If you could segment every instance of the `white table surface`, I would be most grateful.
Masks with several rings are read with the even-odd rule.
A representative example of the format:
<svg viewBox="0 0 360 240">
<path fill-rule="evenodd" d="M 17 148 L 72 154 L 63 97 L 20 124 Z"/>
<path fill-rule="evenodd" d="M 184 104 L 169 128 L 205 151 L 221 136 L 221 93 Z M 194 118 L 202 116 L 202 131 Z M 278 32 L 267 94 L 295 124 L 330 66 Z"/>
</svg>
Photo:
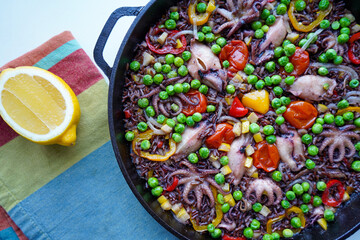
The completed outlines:
<svg viewBox="0 0 360 240">
<path fill-rule="evenodd" d="M 93 61 L 93 49 L 99 35 L 106 21 L 111 13 L 116 9 L 123 6 L 143 6 L 150 1 L 146 0 L 60 0 L 10 0 L 0 0 L 0 66 L 10 61 L 35 48 L 54 36 L 66 30 L 70 30 L 82 47 Z M 112 66 L 121 42 L 132 22 L 135 17 L 123 17 L 117 24 L 114 29 L 104 50 L 104 59 Z M 356 240 L 360 239 L 360 230 L 352 236 L 347 240 Z"/>
</svg>

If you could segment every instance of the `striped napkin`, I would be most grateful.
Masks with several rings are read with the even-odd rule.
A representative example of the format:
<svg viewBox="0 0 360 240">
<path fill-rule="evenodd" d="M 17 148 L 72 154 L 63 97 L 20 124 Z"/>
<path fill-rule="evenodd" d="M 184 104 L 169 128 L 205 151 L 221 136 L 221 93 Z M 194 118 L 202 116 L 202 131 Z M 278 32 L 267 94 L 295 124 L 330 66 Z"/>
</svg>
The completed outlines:
<svg viewBox="0 0 360 240">
<path fill-rule="evenodd" d="M 109 136 L 107 117 L 107 101 L 108 85 L 96 67 L 80 46 L 71 33 L 67 31 L 54 37 L 42 45 L 0 68 L 0 70 L 20 66 L 36 66 L 47 70 L 61 77 L 73 89 L 79 101 L 81 110 L 81 116 L 77 131 L 77 138 L 76 145 L 72 147 L 66 147 L 58 145 L 43 146 L 29 141 L 18 135 L 0 118 L 0 207 L 0 239 L 31 239 L 57 239 L 65 240 L 98 239 L 140 239 L 176 239 L 151 218 L 132 194 L 119 169 L 112 148 Z M 6 219 L 6 224 L 2 224 L 2 219 Z"/>
</svg>

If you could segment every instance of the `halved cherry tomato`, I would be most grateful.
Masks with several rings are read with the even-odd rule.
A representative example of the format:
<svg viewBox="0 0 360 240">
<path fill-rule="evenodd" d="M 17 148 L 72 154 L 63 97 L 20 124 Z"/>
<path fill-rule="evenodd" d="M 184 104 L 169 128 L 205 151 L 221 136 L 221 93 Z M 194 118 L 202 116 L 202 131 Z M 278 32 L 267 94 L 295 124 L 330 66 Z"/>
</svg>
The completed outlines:
<svg viewBox="0 0 360 240">
<path fill-rule="evenodd" d="M 303 74 L 306 70 L 308 67 L 310 63 L 309 54 L 306 50 L 302 50 L 300 47 L 296 47 L 296 50 L 294 54 L 289 58 L 290 62 L 294 65 L 294 71 L 289 75 L 294 75 L 298 76 Z"/>
<path fill-rule="evenodd" d="M 222 240 L 246 240 L 246 238 L 244 237 L 232 237 L 225 234 L 222 238 Z"/>
<path fill-rule="evenodd" d="M 210 148 L 218 148 L 221 144 L 222 143 L 226 143 L 231 144 L 235 137 L 234 133 L 233 132 L 233 126 L 227 123 L 216 124 L 216 132 L 211 136 L 206 139 L 205 144 Z"/>
<path fill-rule="evenodd" d="M 260 168 L 266 171 L 266 172 L 270 172 L 276 170 L 279 164 L 280 157 L 279 154 L 277 147 L 273 144 L 269 144 L 265 141 L 261 141 L 255 145 L 256 149 L 257 149 L 253 155 L 252 154 L 253 159 L 253 163 L 255 167 Z"/>
<path fill-rule="evenodd" d="M 339 180 L 334 179 L 332 180 L 331 180 L 327 183 L 327 187 L 323 193 L 322 198 L 323 203 L 328 206 L 335 207 L 339 206 L 341 203 L 343 199 L 345 191 L 345 189 L 343 185 Z M 334 188 L 333 187 L 337 190 L 334 196 L 330 197 L 330 188 Z"/>
<path fill-rule="evenodd" d="M 300 129 L 307 129 L 311 127 L 314 123 L 317 117 L 318 113 L 316 108 L 311 104 L 307 102 L 303 101 L 295 101 L 290 103 L 290 105 L 288 105 L 287 109 L 283 115 L 284 118 L 294 127 Z"/>
<path fill-rule="evenodd" d="M 239 40 L 233 40 L 222 48 L 219 57 L 221 61 L 222 62 L 226 60 L 228 60 L 231 66 L 227 69 L 231 72 L 235 73 L 244 69 L 246 64 L 248 60 L 249 54 L 248 49 L 246 45 L 243 41 Z"/>
<path fill-rule="evenodd" d="M 198 91 L 194 90 L 191 90 L 186 94 L 187 98 L 191 100 L 193 102 L 198 102 L 198 104 L 197 105 L 193 105 L 186 103 L 184 105 L 182 113 L 183 113 L 187 116 L 191 116 L 192 115 L 196 112 L 202 113 L 206 112 L 207 104 L 207 100 L 206 96 Z"/>
<path fill-rule="evenodd" d="M 245 116 L 248 112 L 248 109 L 245 108 L 237 96 L 234 100 L 229 111 L 229 115 L 233 117 L 241 117 Z"/>
</svg>

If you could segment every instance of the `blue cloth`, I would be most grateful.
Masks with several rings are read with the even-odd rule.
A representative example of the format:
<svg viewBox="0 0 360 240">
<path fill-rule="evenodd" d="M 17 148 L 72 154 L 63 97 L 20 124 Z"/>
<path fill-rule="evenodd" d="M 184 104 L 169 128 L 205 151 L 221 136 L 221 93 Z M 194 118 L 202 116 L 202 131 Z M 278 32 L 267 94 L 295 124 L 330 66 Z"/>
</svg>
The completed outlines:
<svg viewBox="0 0 360 240">
<path fill-rule="evenodd" d="M 15 206 L 9 213 L 14 222 L 22 229 L 29 239 L 36 240 L 48 239 L 71 240 L 94 239 L 98 240 L 121 239 L 165 239 L 172 240 L 176 238 L 153 219 L 136 199 L 127 184 L 117 164 L 112 148 L 111 141 L 107 143 L 74 165 L 56 178 Z"/>
<path fill-rule="evenodd" d="M 0 240 L 19 240 L 19 239 L 16 233 L 12 227 L 11 227 L 4 229 L 0 231 Z"/>
</svg>

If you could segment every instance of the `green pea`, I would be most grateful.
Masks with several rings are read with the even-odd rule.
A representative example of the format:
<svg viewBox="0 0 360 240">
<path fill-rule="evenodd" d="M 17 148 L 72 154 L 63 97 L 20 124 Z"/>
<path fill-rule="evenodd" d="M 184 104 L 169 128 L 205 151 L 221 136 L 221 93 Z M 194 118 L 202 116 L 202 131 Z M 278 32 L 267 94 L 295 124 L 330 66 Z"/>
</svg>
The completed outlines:
<svg viewBox="0 0 360 240">
<path fill-rule="evenodd" d="M 196 89 L 197 89 L 201 86 L 201 82 L 199 80 L 195 79 L 193 80 L 192 80 L 190 84 L 191 86 L 191 88 Z"/>
<path fill-rule="evenodd" d="M 309 212 L 309 208 L 306 204 L 302 204 L 300 207 L 300 209 L 301 209 L 303 213 L 308 213 Z"/>
<path fill-rule="evenodd" d="M 286 5 L 286 6 L 290 4 L 291 0 L 281 0 L 280 2 Z"/>
<path fill-rule="evenodd" d="M 272 174 L 272 178 L 273 180 L 278 182 L 282 180 L 282 175 L 280 171 L 274 171 Z"/>
<path fill-rule="evenodd" d="M 214 232 L 215 228 L 215 226 L 211 223 L 207 225 L 207 229 L 209 233 L 210 233 Z"/>
<path fill-rule="evenodd" d="M 227 43 L 226 39 L 222 37 L 219 37 L 216 41 L 216 42 L 221 48 L 225 46 Z"/>
<path fill-rule="evenodd" d="M 145 110 L 147 116 L 152 117 L 156 116 L 154 115 L 156 114 L 153 106 L 148 106 Z"/>
<path fill-rule="evenodd" d="M 168 99 L 169 96 L 167 92 L 165 91 L 161 91 L 159 94 L 160 99 L 164 100 Z"/>
<path fill-rule="evenodd" d="M 188 156 L 189 163 L 190 162 L 194 164 L 196 164 L 198 161 L 198 156 L 194 153 L 190 153 Z"/>
<path fill-rule="evenodd" d="M 317 155 L 319 151 L 318 147 L 314 145 L 310 145 L 308 148 L 308 154 L 312 156 L 316 156 Z"/>
<path fill-rule="evenodd" d="M 267 234 L 263 235 L 263 236 L 262 240 L 273 240 L 273 239 L 272 235 L 268 234 Z"/>
<path fill-rule="evenodd" d="M 295 193 L 292 191 L 287 191 L 285 195 L 287 199 L 291 201 L 295 199 L 296 197 Z"/>
<path fill-rule="evenodd" d="M 260 39 L 264 37 L 264 31 L 261 29 L 257 29 L 254 34 L 255 38 Z"/>
<path fill-rule="evenodd" d="M 281 202 L 281 206 L 285 209 L 291 208 L 290 207 L 291 205 L 289 201 L 285 200 L 282 200 Z"/>
<path fill-rule="evenodd" d="M 170 15 L 170 19 L 172 19 L 176 21 L 179 20 L 179 13 L 177 12 L 171 12 Z"/>
<path fill-rule="evenodd" d="M 269 15 L 266 19 L 266 24 L 270 26 L 274 24 L 276 20 L 276 17 L 273 15 Z"/>
<path fill-rule="evenodd" d="M 199 41 L 201 42 L 205 40 L 205 34 L 203 32 L 198 32 L 197 35 L 198 42 Z"/>
<path fill-rule="evenodd" d="M 148 185 L 152 188 L 154 188 L 158 186 L 159 184 L 158 179 L 154 177 L 150 177 L 147 182 L 148 182 Z"/>
<path fill-rule="evenodd" d="M 185 129 L 185 125 L 181 123 L 178 123 L 175 127 L 174 129 L 176 133 L 182 134 L 183 133 Z"/>
<path fill-rule="evenodd" d="M 332 29 L 334 30 L 338 30 L 340 27 L 340 23 L 338 21 L 334 21 L 331 25 Z"/>
<path fill-rule="evenodd" d="M 255 75 L 249 75 L 247 79 L 247 82 L 250 84 L 254 84 L 258 81 L 258 77 Z"/>
<path fill-rule="evenodd" d="M 165 73 L 169 73 L 171 70 L 171 66 L 168 64 L 164 64 L 162 67 L 162 72 Z"/>
<path fill-rule="evenodd" d="M 293 217 L 291 220 L 291 225 L 295 228 L 300 228 L 302 226 L 301 221 L 299 217 Z"/>
<path fill-rule="evenodd" d="M 168 119 L 167 118 L 166 123 L 169 127 L 174 128 L 176 124 L 176 122 L 172 119 Z"/>
<path fill-rule="evenodd" d="M 221 52 L 221 47 L 217 44 L 213 44 L 211 47 L 212 52 L 217 55 L 218 54 Z"/>
<path fill-rule="evenodd" d="M 214 105 L 208 105 L 207 107 L 207 111 L 208 113 L 215 112 L 216 108 Z"/>
<path fill-rule="evenodd" d="M 262 204 L 260 203 L 256 203 L 252 205 L 252 209 L 256 212 L 260 212 L 262 208 Z"/>
<path fill-rule="evenodd" d="M 173 71 L 171 71 L 167 74 L 167 78 L 173 78 L 177 77 L 178 74 L 177 73 L 174 69 Z"/>
<path fill-rule="evenodd" d="M 301 39 L 299 43 L 299 47 L 302 47 L 306 44 L 307 40 L 308 39 L 303 38 L 305 39 Z"/>
<path fill-rule="evenodd" d="M 292 238 L 294 234 L 292 230 L 290 229 L 285 229 L 284 228 L 283 233 L 284 238 Z M 303 0 L 302 2 L 304 2 Z"/>
<path fill-rule="evenodd" d="M 262 25 L 261 21 L 255 21 L 253 22 L 252 22 L 251 26 L 254 31 L 259 30 L 257 29 L 261 29 Z"/>
<path fill-rule="evenodd" d="M 260 126 L 256 123 L 251 123 L 249 128 L 250 132 L 254 134 L 259 132 L 260 130 Z"/>
<path fill-rule="evenodd" d="M 202 29 L 202 31 L 204 34 L 211 33 L 212 29 L 210 26 L 203 26 Z"/>
<path fill-rule="evenodd" d="M 350 35 L 351 31 L 350 28 L 346 27 L 342 27 L 344 28 L 341 28 L 340 32 L 341 34 L 345 34 Z"/>
<path fill-rule="evenodd" d="M 260 80 L 255 83 L 255 88 L 258 90 L 260 90 L 264 88 L 265 86 L 265 82 L 262 80 Z"/>
<path fill-rule="evenodd" d="M 329 61 L 327 57 L 326 58 L 326 53 L 322 53 L 319 57 L 319 59 L 318 57 L 319 62 L 323 63 L 327 63 Z"/>
<path fill-rule="evenodd" d="M 138 106 L 141 108 L 146 108 L 149 104 L 149 100 L 146 98 L 142 98 L 138 100 Z"/>
<path fill-rule="evenodd" d="M 164 78 L 162 74 L 157 74 L 153 77 L 153 81 L 154 83 L 159 85 L 160 84 L 161 84 Z"/>
<path fill-rule="evenodd" d="M 358 161 L 353 161 L 352 165 L 351 166 L 352 169 L 357 172 L 360 172 L 360 161 L 356 160 Z"/>
<path fill-rule="evenodd" d="M 147 127 L 147 123 L 143 122 L 139 122 L 141 123 L 138 123 L 137 127 L 139 131 L 144 132 L 146 131 L 148 126 Z"/>
<path fill-rule="evenodd" d="M 230 64 L 228 60 L 225 60 L 225 62 L 224 60 L 222 64 L 224 68 L 229 68 Z"/>
<path fill-rule="evenodd" d="M 279 15 L 283 15 L 285 14 L 287 10 L 287 6 L 285 4 L 281 3 L 282 4 L 279 4 L 276 10 L 276 13 Z"/>
<path fill-rule="evenodd" d="M 321 197 L 317 196 L 314 196 L 313 199 L 313 206 L 316 207 L 320 206 L 322 204 L 322 200 Z"/>
<path fill-rule="evenodd" d="M 358 118 L 354 120 L 354 124 L 356 127 L 360 127 L 360 118 Z"/>
<path fill-rule="evenodd" d="M 202 159 L 205 159 L 209 157 L 210 152 L 208 148 L 204 147 L 203 147 L 199 149 L 199 154 Z"/>
<path fill-rule="evenodd" d="M 278 61 L 278 62 L 280 66 L 285 66 L 288 62 L 289 64 L 289 58 L 287 56 L 283 56 L 279 58 Z"/>
<path fill-rule="evenodd" d="M 184 64 L 184 60 L 183 59 L 179 57 L 175 57 L 174 61 L 173 61 L 175 66 L 178 67 L 182 66 Z"/>
<path fill-rule="evenodd" d="M 221 209 L 223 213 L 227 213 L 230 209 L 230 207 L 229 203 L 224 203 L 221 207 Z"/>
<path fill-rule="evenodd" d="M 281 76 L 279 75 L 273 75 L 271 78 L 273 84 L 276 85 L 280 84 L 282 80 Z"/>
<path fill-rule="evenodd" d="M 271 79 L 271 77 L 267 76 L 264 78 L 265 84 L 267 86 L 271 86 L 273 83 Z"/>
<path fill-rule="evenodd" d="M 177 83 L 174 85 L 174 89 L 175 93 L 182 93 L 183 91 L 183 85 L 181 83 Z"/>
<path fill-rule="evenodd" d="M 234 94 L 236 90 L 234 85 L 230 84 L 226 86 L 226 92 L 229 94 Z"/>
<path fill-rule="evenodd" d="M 286 64 L 284 68 L 287 73 L 290 73 L 294 71 L 294 65 L 293 64 L 289 62 L 289 63 Z"/>
<path fill-rule="evenodd" d="M 159 116 L 158 114 L 157 121 L 158 123 L 163 124 L 165 122 L 166 118 L 164 115 L 160 114 Z"/>
<path fill-rule="evenodd" d="M 209 43 L 213 42 L 215 39 L 215 37 L 213 33 L 206 33 L 205 36 L 205 41 Z"/>
<path fill-rule="evenodd" d="M 360 142 L 357 142 L 355 145 L 355 147 L 356 151 L 360 151 Z"/>
<path fill-rule="evenodd" d="M 316 165 L 315 162 L 310 159 L 307 159 L 305 164 L 307 169 L 311 169 L 315 168 Z"/>
<path fill-rule="evenodd" d="M 271 104 L 273 108 L 277 108 L 281 107 L 282 104 L 280 99 L 278 98 L 274 98 L 271 103 Z"/>
<path fill-rule="evenodd" d="M 323 126 L 321 124 L 317 123 L 315 123 L 312 127 L 312 132 L 315 134 L 320 134 L 323 130 Z"/>
<path fill-rule="evenodd" d="M 333 61 L 335 65 L 340 65 L 343 61 L 343 57 L 341 56 L 336 56 Z"/>
<path fill-rule="evenodd" d="M 343 114 L 343 119 L 346 121 L 352 121 L 354 118 L 354 114 L 351 112 L 347 112 Z"/>
<path fill-rule="evenodd" d="M 267 143 L 272 144 L 274 144 L 276 141 L 276 136 L 274 135 L 270 135 L 266 137 L 266 139 Z"/>
<path fill-rule="evenodd" d="M 340 22 L 340 26 L 342 27 L 346 27 L 350 26 L 351 22 L 349 19 L 350 18 L 344 17 L 342 18 L 341 18 L 339 22 Z"/>
<path fill-rule="evenodd" d="M 272 135 L 274 132 L 275 131 L 273 126 L 269 125 L 266 125 L 263 129 L 264 134 L 267 135 Z"/>
<path fill-rule="evenodd" d="M 283 106 L 279 107 L 278 110 L 277 108 L 275 112 L 277 112 L 275 113 L 279 115 L 285 113 L 286 111 L 286 106 Z"/>
<path fill-rule="evenodd" d="M 127 133 L 126 131 L 125 138 L 127 141 L 131 141 L 135 138 L 135 134 L 131 131 L 128 131 Z"/>
<path fill-rule="evenodd" d="M 217 238 L 221 237 L 222 232 L 221 229 L 217 228 L 215 228 L 214 232 L 213 232 L 210 234 L 212 238 Z"/>
<path fill-rule="evenodd" d="M 182 83 L 183 91 L 183 93 L 187 93 L 190 89 L 191 87 L 189 83 Z"/>
<path fill-rule="evenodd" d="M 311 135 L 309 134 L 304 134 L 301 139 L 303 140 L 301 141 L 305 144 L 310 144 L 311 143 L 313 139 Z"/>
<path fill-rule="evenodd" d="M 163 190 L 164 189 L 160 186 L 158 186 L 154 188 L 151 190 L 152 195 L 156 197 L 158 197 L 162 194 Z"/>
<path fill-rule="evenodd" d="M 328 124 L 332 124 L 335 120 L 335 118 L 333 114 L 329 113 L 325 114 L 324 118 L 324 122 Z"/>
<path fill-rule="evenodd" d="M 282 125 L 285 121 L 285 120 L 283 116 L 278 116 L 275 121 L 277 123 L 275 124 Z"/>
<path fill-rule="evenodd" d="M 221 165 L 226 166 L 224 165 L 228 165 L 229 161 L 229 158 L 226 156 L 222 156 L 220 159 L 220 161 Z"/>
<path fill-rule="evenodd" d="M 265 33 L 267 33 L 269 30 L 269 26 L 265 25 L 264 24 L 261 28 L 261 30 Z"/>
<path fill-rule="evenodd" d="M 140 63 L 137 61 L 132 61 L 130 64 L 130 68 L 131 70 L 136 72 L 137 71 L 140 69 Z"/>
<path fill-rule="evenodd" d="M 208 87 L 207 86 L 202 84 L 199 88 L 199 92 L 203 94 L 207 94 L 208 90 Z"/>
<path fill-rule="evenodd" d="M 235 191 L 234 190 L 233 197 L 236 201 L 240 201 L 242 199 L 243 195 L 243 193 L 239 190 Z"/>
<path fill-rule="evenodd" d="M 338 41 L 338 43 L 343 44 L 347 43 L 348 42 L 350 38 L 348 34 L 340 34 L 337 39 Z"/>
<path fill-rule="evenodd" d="M 316 36 L 315 33 L 309 33 L 307 36 L 307 38 L 308 40 L 312 38 L 314 39 L 310 42 L 313 44 L 316 43 L 316 42 L 318 38 L 317 34 Z"/>
<path fill-rule="evenodd" d="M 320 28 L 325 29 L 329 28 L 330 26 L 330 21 L 328 20 L 322 20 L 320 24 Z"/>
<path fill-rule="evenodd" d="M 151 146 L 150 142 L 148 141 L 150 140 L 143 140 L 140 145 L 141 149 L 144 150 L 148 150 Z"/>
<path fill-rule="evenodd" d="M 225 203 L 224 196 L 222 194 L 218 194 L 217 197 L 217 199 L 218 203 L 223 204 Z"/>
<path fill-rule="evenodd" d="M 321 181 L 319 181 L 319 183 L 318 181 L 316 185 L 318 190 L 321 191 L 325 191 L 326 187 L 327 187 L 325 182 Z"/>
<path fill-rule="evenodd" d="M 201 2 L 197 4 L 196 8 L 199 13 L 205 13 L 206 12 L 207 4 L 203 2 Z"/>
<path fill-rule="evenodd" d="M 277 233 L 275 232 L 271 234 L 271 235 L 273 239 L 274 240 L 280 240 L 280 235 Z"/>
<path fill-rule="evenodd" d="M 284 53 L 284 49 L 280 46 L 278 48 L 277 46 L 274 50 L 274 55 L 276 58 L 280 58 Z"/>
<path fill-rule="evenodd" d="M 325 220 L 330 222 L 333 221 L 334 221 L 334 212 L 329 209 L 326 209 L 324 212 L 324 216 Z"/>
<path fill-rule="evenodd" d="M 320 67 L 318 70 L 318 74 L 322 76 L 324 76 L 328 74 L 329 73 L 327 68 L 325 67 Z"/>
<path fill-rule="evenodd" d="M 283 89 L 281 87 L 277 86 L 273 88 L 273 91 L 276 96 L 281 96 L 283 92 Z"/>
<path fill-rule="evenodd" d="M 191 56 L 191 52 L 187 51 L 185 51 L 182 53 L 182 57 L 184 61 L 186 61 L 190 60 Z"/>
<path fill-rule="evenodd" d="M 344 118 L 341 116 L 336 116 L 335 119 L 335 124 L 338 126 L 344 126 L 345 124 Z"/>
<path fill-rule="evenodd" d="M 148 86 L 152 85 L 153 81 L 153 77 L 152 79 L 151 75 L 144 75 L 143 79 L 143 83 Z"/>
<path fill-rule="evenodd" d="M 249 227 L 248 227 L 244 229 L 243 234 L 245 237 L 249 239 L 253 237 L 254 234 L 252 229 Z"/>
<path fill-rule="evenodd" d="M 182 141 L 182 137 L 181 134 L 177 133 L 173 133 L 172 135 L 172 139 L 177 143 L 181 142 Z"/>
<path fill-rule="evenodd" d="M 172 19 L 169 19 L 165 21 L 165 27 L 169 30 L 174 30 L 176 27 L 176 21 Z"/>
<path fill-rule="evenodd" d="M 349 82 L 349 86 L 352 88 L 357 88 L 359 85 L 359 81 L 360 80 L 354 79 Z"/>
<path fill-rule="evenodd" d="M 166 90 L 167 94 L 171 96 L 175 94 L 174 86 L 172 85 L 168 85 L 166 88 Z"/>
<path fill-rule="evenodd" d="M 295 194 L 299 196 L 300 195 L 302 195 L 304 191 L 301 185 L 297 183 L 298 184 L 293 185 L 292 189 Z"/>
<path fill-rule="evenodd" d="M 261 14 L 260 17 L 262 20 L 265 20 L 269 17 L 271 13 L 268 9 L 264 9 Z"/>
<path fill-rule="evenodd" d="M 186 66 L 185 65 L 181 65 L 178 69 L 178 73 L 179 75 L 184 77 L 185 76 L 188 74 L 188 70 Z"/>
<path fill-rule="evenodd" d="M 244 71 L 247 75 L 251 75 L 254 71 L 255 70 L 254 66 L 248 63 L 248 65 L 247 63 L 244 69 Z"/>
<path fill-rule="evenodd" d="M 339 109 L 343 109 L 349 107 L 349 104 L 347 100 L 344 99 L 340 101 L 337 105 L 337 106 Z"/>
<path fill-rule="evenodd" d="M 333 49 L 328 49 L 325 54 L 326 54 L 327 59 L 329 60 L 333 60 L 337 55 L 336 51 Z"/>
<path fill-rule="evenodd" d="M 223 174 L 221 173 L 217 173 L 214 178 L 216 182 L 216 183 L 221 184 L 225 183 L 225 178 Z"/>
<path fill-rule="evenodd" d="M 311 200 L 311 195 L 307 193 L 306 193 L 302 195 L 302 199 L 304 203 L 309 203 Z"/>
<path fill-rule="evenodd" d="M 260 222 L 257 220 L 255 219 L 254 218 L 250 224 L 251 229 L 256 230 L 260 228 Z"/>
<path fill-rule="evenodd" d="M 270 61 L 266 63 L 265 67 L 267 71 L 271 73 L 275 71 L 276 67 L 276 65 L 274 61 Z"/>
<path fill-rule="evenodd" d="M 299 11 L 303 11 L 306 7 L 306 5 L 305 1 L 301 0 L 297 0 L 295 3 L 295 8 L 299 13 Z"/>
<path fill-rule="evenodd" d="M 293 55 L 294 54 L 296 50 L 296 46 L 295 45 L 291 43 L 291 44 L 286 45 L 284 48 L 285 55 L 289 57 Z"/>
<path fill-rule="evenodd" d="M 326 10 L 329 6 L 329 1 L 327 0 L 321 0 L 319 3 L 319 9 L 322 10 Z"/>
<path fill-rule="evenodd" d="M 186 123 L 189 127 L 193 127 L 195 124 L 195 122 L 191 116 L 188 116 L 186 119 Z"/>
<path fill-rule="evenodd" d="M 304 192 L 307 192 L 309 190 L 310 186 L 311 185 L 307 182 L 303 182 L 301 185 L 303 188 Z"/>
<path fill-rule="evenodd" d="M 200 122 L 202 120 L 202 116 L 201 113 L 197 112 L 192 115 L 192 119 L 196 122 Z"/>
<path fill-rule="evenodd" d="M 177 115 L 177 121 L 180 123 L 185 123 L 186 121 L 186 117 L 183 113 L 179 113 L 181 114 Z"/>
</svg>

